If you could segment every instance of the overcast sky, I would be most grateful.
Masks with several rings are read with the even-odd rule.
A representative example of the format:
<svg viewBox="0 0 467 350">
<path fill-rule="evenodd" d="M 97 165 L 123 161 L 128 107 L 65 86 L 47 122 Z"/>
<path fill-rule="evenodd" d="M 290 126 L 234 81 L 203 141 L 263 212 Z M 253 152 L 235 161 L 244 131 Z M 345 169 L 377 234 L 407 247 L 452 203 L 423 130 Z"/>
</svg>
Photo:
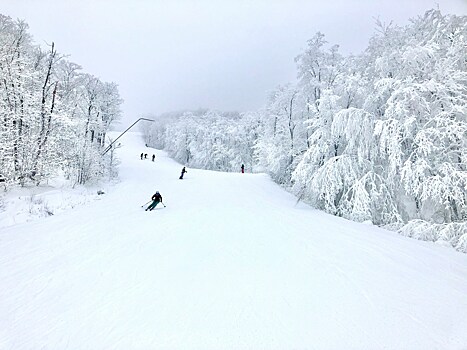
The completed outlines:
<svg viewBox="0 0 467 350">
<path fill-rule="evenodd" d="M 85 71 L 103 80 L 117 82 L 123 100 L 123 127 L 145 114 L 203 107 L 224 110 L 256 110 L 265 104 L 268 91 L 281 84 L 293 81 L 296 74 L 294 58 L 304 50 L 307 41 L 318 31 L 324 33 L 328 42 L 340 45 L 342 54 L 359 53 L 365 49 L 375 27 L 375 17 L 387 23 L 407 24 L 409 18 L 421 15 L 427 10 L 438 6 L 444 14 L 467 15 L 467 0 L 329 0 L 165 0 L 0 0 L 0 13 L 11 17 L 25 19 L 36 42 L 42 45 L 54 41 L 58 52 L 69 55 L 68 60 L 80 64 Z"/>
</svg>

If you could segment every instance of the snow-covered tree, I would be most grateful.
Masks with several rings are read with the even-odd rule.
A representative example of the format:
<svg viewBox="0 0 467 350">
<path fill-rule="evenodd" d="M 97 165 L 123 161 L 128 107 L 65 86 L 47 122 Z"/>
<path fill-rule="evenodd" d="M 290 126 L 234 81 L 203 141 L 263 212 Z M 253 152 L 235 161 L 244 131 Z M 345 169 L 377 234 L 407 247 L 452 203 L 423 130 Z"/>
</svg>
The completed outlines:
<svg viewBox="0 0 467 350">
<path fill-rule="evenodd" d="M 467 250 L 465 227 L 467 216 L 467 59 L 467 16 L 441 15 L 440 10 L 430 10 L 404 26 L 387 25 L 377 21 L 377 30 L 362 55 L 344 57 L 339 54 L 337 45 L 328 46 L 323 34 L 319 33 L 309 40 L 304 51 L 296 57 L 298 82 L 279 86 L 271 94 L 266 106 L 258 111 L 232 116 L 213 111 L 185 114 L 167 122 L 159 131 L 146 135 L 147 140 L 157 138 L 157 143 L 183 164 L 217 170 L 238 171 L 238 163 L 250 163 L 249 168 L 269 173 L 273 179 L 316 207 L 352 220 L 365 221 L 399 230 L 403 234 L 421 239 L 447 241 L 462 252 Z"/>
<path fill-rule="evenodd" d="M 0 121 L 0 174 L 8 184 L 32 182 L 38 184 L 63 171 L 77 182 L 81 183 L 103 174 L 102 167 L 105 161 L 100 152 L 107 131 L 113 121 L 120 117 L 119 107 L 121 103 L 116 85 L 102 82 L 80 72 L 81 67 L 63 59 L 56 49 L 54 42 L 45 49 L 33 45 L 31 36 L 27 32 L 28 26 L 22 21 L 13 21 L 10 17 L 0 15 Z M 88 171 L 84 177 L 80 170 L 84 167 L 94 167 L 94 171 Z"/>
</svg>

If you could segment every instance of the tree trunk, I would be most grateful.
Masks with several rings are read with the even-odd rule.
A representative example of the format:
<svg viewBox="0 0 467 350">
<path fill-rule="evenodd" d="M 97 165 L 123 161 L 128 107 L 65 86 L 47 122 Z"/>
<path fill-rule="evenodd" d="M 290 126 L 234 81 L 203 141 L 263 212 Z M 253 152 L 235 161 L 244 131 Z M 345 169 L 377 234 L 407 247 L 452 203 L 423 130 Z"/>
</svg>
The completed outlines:
<svg viewBox="0 0 467 350">
<path fill-rule="evenodd" d="M 37 145 L 37 150 L 33 160 L 32 172 L 31 173 L 31 178 L 34 178 L 37 174 L 39 166 L 39 160 L 42 155 L 44 147 L 46 144 L 50 133 L 50 129 L 52 114 L 54 109 L 56 92 L 57 90 L 58 82 L 55 83 L 54 89 L 52 95 L 51 109 L 48 112 L 46 106 L 47 96 L 47 92 L 49 88 L 49 81 L 51 77 L 52 69 L 56 52 L 54 49 L 54 43 L 52 43 L 51 53 L 50 54 L 46 76 L 42 89 L 41 110 L 41 129 L 36 141 Z"/>
</svg>

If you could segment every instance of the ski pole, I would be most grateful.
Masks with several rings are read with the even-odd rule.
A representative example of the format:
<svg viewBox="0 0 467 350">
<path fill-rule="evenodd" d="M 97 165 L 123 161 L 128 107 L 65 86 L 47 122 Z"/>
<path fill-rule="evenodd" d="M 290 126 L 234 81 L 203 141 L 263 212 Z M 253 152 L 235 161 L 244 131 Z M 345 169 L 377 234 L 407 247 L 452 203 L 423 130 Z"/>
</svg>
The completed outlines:
<svg viewBox="0 0 467 350">
<path fill-rule="evenodd" d="M 165 207 L 167 206 L 161 201 L 162 205 Z"/>
<path fill-rule="evenodd" d="M 151 202 L 151 200 L 147 202 L 140 207 L 143 207 L 149 203 Z"/>
</svg>

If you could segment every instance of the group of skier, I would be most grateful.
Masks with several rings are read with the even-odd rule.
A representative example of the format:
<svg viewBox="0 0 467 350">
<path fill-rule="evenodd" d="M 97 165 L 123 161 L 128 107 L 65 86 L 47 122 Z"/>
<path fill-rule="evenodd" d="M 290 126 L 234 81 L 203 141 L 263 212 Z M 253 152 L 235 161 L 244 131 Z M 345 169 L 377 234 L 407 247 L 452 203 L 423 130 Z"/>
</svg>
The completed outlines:
<svg viewBox="0 0 467 350">
<path fill-rule="evenodd" d="M 151 211 L 156 208 L 156 206 L 160 203 L 165 206 L 162 201 L 162 197 L 158 190 L 151 198 L 152 202 L 145 210 L 146 211 Z M 184 176 L 187 172 L 186 167 L 183 167 L 179 179 L 183 179 Z M 147 158 L 147 154 L 141 153 L 141 159 L 143 159 L 143 155 L 145 160 Z M 245 168 L 243 163 L 241 166 L 241 173 L 244 173 Z M 154 161 L 155 157 L 155 155 L 152 156 L 152 161 Z"/>
<path fill-rule="evenodd" d="M 148 154 L 146 153 L 141 153 L 140 158 L 142 159 L 140 160 L 147 159 Z M 152 156 L 152 160 L 154 163 L 155 159 L 155 154 L 153 154 Z"/>
</svg>

